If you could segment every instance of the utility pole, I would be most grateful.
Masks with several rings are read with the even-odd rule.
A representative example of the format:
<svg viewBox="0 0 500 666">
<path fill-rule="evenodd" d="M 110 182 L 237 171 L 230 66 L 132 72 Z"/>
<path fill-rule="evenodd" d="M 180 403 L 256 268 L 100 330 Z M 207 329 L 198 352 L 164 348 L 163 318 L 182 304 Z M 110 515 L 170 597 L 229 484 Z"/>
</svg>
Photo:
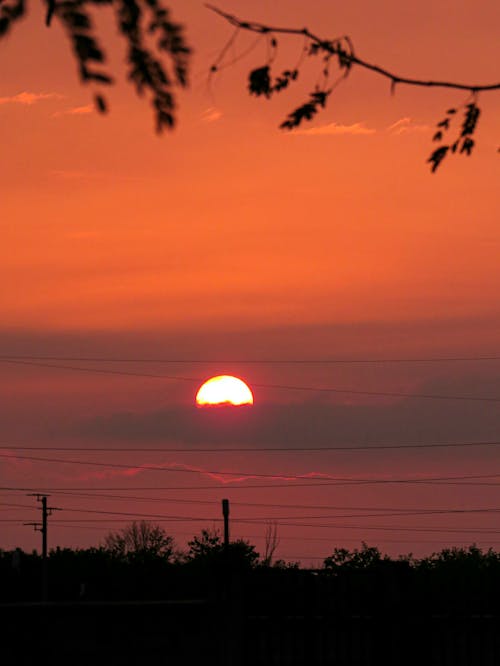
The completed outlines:
<svg viewBox="0 0 500 666">
<path fill-rule="evenodd" d="M 33 526 L 35 531 L 40 531 L 42 535 L 42 600 L 44 603 L 48 601 L 48 518 L 52 513 L 52 512 L 60 509 L 53 507 L 47 507 L 47 501 L 48 495 L 46 495 L 35 493 L 31 493 L 30 496 L 36 497 L 37 501 L 41 503 L 42 520 L 41 523 L 26 523 L 26 525 Z"/>
<path fill-rule="evenodd" d="M 227 550 L 229 545 L 229 499 L 222 499 L 222 510 L 224 522 L 224 549 Z"/>
</svg>

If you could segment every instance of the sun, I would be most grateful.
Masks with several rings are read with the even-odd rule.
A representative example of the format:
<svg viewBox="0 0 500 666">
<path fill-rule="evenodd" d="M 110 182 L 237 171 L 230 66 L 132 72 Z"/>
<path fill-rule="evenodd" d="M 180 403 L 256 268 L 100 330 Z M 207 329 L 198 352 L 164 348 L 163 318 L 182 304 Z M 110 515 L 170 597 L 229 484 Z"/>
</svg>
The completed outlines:
<svg viewBox="0 0 500 666">
<path fill-rule="evenodd" d="M 240 379 L 236 377 L 228 375 L 220 375 L 211 378 L 204 382 L 196 394 L 196 403 L 198 406 L 221 405 L 230 405 L 234 406 L 249 405 L 253 405 L 254 400 L 252 392 L 246 383 Z"/>
</svg>

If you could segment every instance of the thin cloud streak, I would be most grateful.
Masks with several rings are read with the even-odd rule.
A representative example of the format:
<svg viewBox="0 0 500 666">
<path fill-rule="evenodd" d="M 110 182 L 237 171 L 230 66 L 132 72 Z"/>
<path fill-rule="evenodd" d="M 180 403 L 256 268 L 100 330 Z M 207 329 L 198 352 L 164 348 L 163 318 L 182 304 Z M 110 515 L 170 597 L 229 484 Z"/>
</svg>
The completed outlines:
<svg viewBox="0 0 500 666">
<path fill-rule="evenodd" d="M 202 121 L 206 123 L 210 123 L 215 122 L 221 119 L 223 115 L 222 112 L 214 107 L 209 107 L 202 113 L 201 117 Z"/>
<path fill-rule="evenodd" d="M 0 105 L 13 104 L 18 104 L 27 106 L 31 106 L 40 101 L 51 99 L 63 99 L 62 95 L 55 93 L 34 93 L 25 91 L 16 95 L 5 97 L 0 97 Z"/>
<path fill-rule="evenodd" d="M 398 135 L 412 133 L 426 133 L 430 131 L 430 126 L 415 121 L 409 117 L 404 117 L 392 124 L 387 128 L 387 131 L 392 134 Z"/>
<path fill-rule="evenodd" d="M 67 116 L 77 116 L 86 115 L 90 114 L 94 112 L 94 107 L 92 104 L 88 104 L 84 106 L 73 107 L 68 109 L 55 112 L 51 117 L 56 118 Z"/>
<path fill-rule="evenodd" d="M 310 128 L 294 130 L 292 134 L 312 136 L 337 136 L 342 135 L 365 136 L 376 134 L 379 130 L 367 126 L 365 122 L 358 122 L 351 125 L 344 125 L 333 122 L 328 124 Z M 416 121 L 410 117 L 404 117 L 399 119 L 387 127 L 385 131 L 393 135 L 397 135 L 417 133 L 426 133 L 431 131 L 431 127 L 427 124 Z"/>
<path fill-rule="evenodd" d="M 222 422 L 216 413 L 194 413 L 192 407 L 178 406 L 140 413 L 128 411 L 111 413 L 69 426 L 68 435 L 105 440 L 178 443 L 191 449 L 201 446 L 303 446 L 307 443 L 316 446 L 328 446 L 338 442 L 358 444 L 408 441 L 408 432 L 418 432 L 417 442 L 445 440 L 452 442 L 480 436 L 484 440 L 498 437 L 499 416 L 497 411 L 482 403 L 459 404 L 443 402 L 436 411 L 436 405 L 421 401 L 404 400 L 395 402 L 349 404 L 315 402 L 280 404 L 258 404 L 247 412 L 228 413 Z M 498 378 L 476 377 L 470 376 L 462 380 L 457 377 L 436 379 L 427 383 L 426 388 L 438 389 L 454 382 L 459 383 L 468 381 L 471 394 L 483 384 L 491 388 L 492 393 L 498 394 Z"/>
<path fill-rule="evenodd" d="M 333 476 L 326 473 L 311 471 L 300 474 L 281 473 L 271 474 L 248 473 L 228 470 L 213 471 L 203 467 L 168 461 L 159 463 L 146 463 L 126 468 L 102 470 L 88 472 L 78 475 L 76 481 L 103 480 L 123 477 L 130 478 L 143 473 L 157 470 L 161 471 L 184 472 L 198 474 L 225 485 L 248 481 L 265 479 L 271 481 L 288 481 L 317 479 L 322 480 L 338 480 L 338 476 Z"/>
<path fill-rule="evenodd" d="M 376 133 L 375 129 L 366 126 L 364 122 L 360 122 L 349 125 L 343 125 L 333 122 L 326 125 L 305 129 L 292 131 L 292 134 L 299 135 L 315 136 L 338 135 L 372 135 Z"/>
<path fill-rule="evenodd" d="M 159 463 L 145 463 L 134 466 L 121 465 L 120 469 L 112 468 L 80 474 L 75 477 L 67 477 L 66 481 L 77 481 L 106 480 L 114 478 L 130 478 L 146 472 L 157 471 L 193 473 L 225 485 L 236 484 L 253 480 L 270 482 L 275 481 L 286 482 L 318 480 L 322 481 L 351 482 L 366 481 L 367 479 L 349 475 L 332 474 L 313 470 L 300 473 L 280 472 L 272 473 L 244 472 L 227 470 L 210 470 L 203 467 L 168 461 Z M 388 474 L 371 473 L 370 480 L 390 482 L 400 477 L 393 474 Z M 421 472 L 414 475 L 415 479 L 421 478 L 425 479 L 429 476 L 429 472 Z M 96 463 L 89 462 L 89 467 Z M 72 464 L 70 459 L 67 464 Z M 104 462 L 99 464 L 105 466 Z M 85 464 L 83 460 L 80 464 Z"/>
</svg>

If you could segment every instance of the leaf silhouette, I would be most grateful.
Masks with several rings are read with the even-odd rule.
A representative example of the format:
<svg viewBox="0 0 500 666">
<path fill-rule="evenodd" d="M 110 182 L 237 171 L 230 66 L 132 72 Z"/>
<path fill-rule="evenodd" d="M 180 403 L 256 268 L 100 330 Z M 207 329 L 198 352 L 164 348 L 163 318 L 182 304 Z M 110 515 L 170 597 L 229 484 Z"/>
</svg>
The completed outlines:
<svg viewBox="0 0 500 666">
<path fill-rule="evenodd" d="M 98 112 L 102 114 L 106 113 L 107 111 L 107 103 L 105 99 L 102 95 L 95 95 L 94 100 L 95 105 Z"/>
<path fill-rule="evenodd" d="M 443 160 L 446 156 L 450 146 L 441 146 L 434 151 L 431 155 L 427 161 L 432 163 L 431 170 L 433 174 L 437 169 Z"/>
<path fill-rule="evenodd" d="M 270 73 L 270 67 L 268 65 L 252 70 L 249 75 L 249 81 L 248 88 L 251 95 L 270 97 L 272 91 Z"/>
<path fill-rule="evenodd" d="M 290 113 L 286 119 L 281 123 L 280 128 L 283 129 L 291 130 L 299 126 L 305 120 L 309 121 L 316 115 L 320 107 L 324 108 L 327 100 L 330 93 L 326 91 L 316 91 L 312 93 L 311 92 L 309 101 L 298 107 Z"/>
</svg>

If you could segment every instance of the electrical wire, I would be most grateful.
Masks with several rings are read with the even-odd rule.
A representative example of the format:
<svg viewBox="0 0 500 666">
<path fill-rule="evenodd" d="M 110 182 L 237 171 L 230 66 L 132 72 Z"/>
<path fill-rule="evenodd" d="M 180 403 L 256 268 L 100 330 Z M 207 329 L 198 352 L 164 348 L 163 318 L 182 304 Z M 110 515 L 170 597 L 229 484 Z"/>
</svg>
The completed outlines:
<svg viewBox="0 0 500 666">
<path fill-rule="evenodd" d="M 500 403 L 500 397 L 451 395 L 437 394 L 411 393 L 391 391 L 368 391 L 330 387 L 317 387 L 293 385 L 253 383 L 253 387 L 258 388 L 304 392 L 343 394 L 377 397 L 388 397 L 437 400 L 444 401 L 466 401 L 496 403 Z M 4 357 L 0 359 L 0 363 L 68 370 L 91 373 L 161 379 L 196 383 L 203 382 L 205 378 L 199 378 L 148 373 L 143 373 L 97 368 L 87 368 L 75 366 L 18 360 L 10 360 Z"/>
<path fill-rule="evenodd" d="M 44 487 L 40 486 L 23 488 L 22 491 L 40 493 L 74 490 L 91 491 L 185 491 L 199 490 L 214 491 L 228 490 L 232 492 L 238 490 L 271 489 L 288 489 L 330 487 L 342 487 L 354 485 L 362 485 L 370 482 L 362 481 L 332 482 L 324 481 L 322 482 L 296 483 L 250 484 L 242 483 L 235 485 L 227 486 L 219 485 L 150 486 L 137 486 L 133 487 L 115 486 L 103 486 L 99 488 L 79 487 Z M 495 488 L 500 487 L 500 482 L 462 481 L 451 481 L 434 478 L 433 480 L 421 479 L 404 480 L 400 483 L 428 485 L 469 487 L 488 487 Z M 388 480 L 388 482 L 398 484 L 397 480 Z M 0 489 L 9 490 L 13 488 L 5 486 Z"/>
<path fill-rule="evenodd" d="M 298 537 L 290 536 L 283 536 L 279 535 L 279 540 L 313 542 L 323 542 L 332 544 L 332 537 L 312 537 L 302 536 Z M 60 523 L 55 526 L 62 528 L 82 529 L 93 530 L 97 529 L 102 530 L 113 530 L 114 524 L 104 525 L 96 525 L 60 524 Z M 441 543 L 453 544 L 457 543 L 456 539 L 452 540 L 430 539 L 431 540 L 419 539 L 418 544 L 443 544 Z M 406 543 L 415 544 L 415 539 L 381 539 L 377 537 L 377 543 Z M 261 534 L 238 534 L 233 535 L 238 539 L 262 539 L 265 537 Z M 359 538 L 342 537 L 343 542 L 359 543 Z M 175 536 L 193 537 L 192 533 L 175 531 Z M 489 544 L 500 544 L 500 541 L 482 540 L 477 540 L 486 542 Z"/>
<path fill-rule="evenodd" d="M 204 518 L 186 517 L 184 518 L 159 518 L 155 521 L 159 523 L 182 522 L 204 522 L 216 523 L 221 521 L 223 519 L 213 518 Z M 96 523 L 109 522 L 111 518 L 100 519 L 92 518 L 88 519 L 82 518 L 71 518 L 68 522 L 88 523 Z M 41 522 L 39 521 L 33 521 L 33 517 L 23 518 L 0 519 L 0 522 L 5 523 L 16 523 L 23 522 L 23 524 L 31 524 L 34 522 Z M 69 520 L 61 519 L 52 519 L 50 522 L 51 526 L 59 523 L 62 524 L 67 523 Z M 113 523 L 130 523 L 130 518 L 117 519 L 113 519 Z"/>
<path fill-rule="evenodd" d="M 343 451 L 347 452 L 381 450 L 393 450 L 443 448 L 480 447 L 493 447 L 500 446 L 500 440 L 490 441 L 448 442 L 394 444 L 375 444 L 310 447 L 223 447 L 219 448 L 205 447 L 193 449 L 165 447 L 127 447 L 83 446 L 68 447 L 54 446 L 27 446 L 14 444 L 10 445 L 0 444 L 0 450 L 17 451 L 37 451 L 78 452 L 118 452 L 125 453 L 129 452 L 152 453 L 182 453 L 188 454 L 211 453 L 296 453 L 319 453 L 331 451 Z"/>
<path fill-rule="evenodd" d="M 436 533 L 500 535 L 500 528 L 452 528 L 445 526 L 437 526 L 429 527 L 421 526 L 417 527 L 413 526 L 363 525 L 357 525 L 333 523 L 328 524 L 281 522 L 279 528 L 294 527 L 335 530 L 382 531 L 418 533 Z M 130 517 L 112 519 L 108 518 L 72 518 L 68 519 L 60 518 L 52 519 L 50 524 L 81 523 L 101 523 L 130 524 Z M 187 517 L 155 518 L 156 523 L 171 523 L 194 522 L 218 524 L 222 522 L 222 518 L 185 516 Z M 262 520 L 247 518 L 232 519 L 234 524 L 262 525 Z M 33 521 L 32 517 L 27 518 L 7 519 L 0 519 L 1 523 L 15 523 Z"/>
<path fill-rule="evenodd" d="M 114 525 L 86 525 L 65 523 L 65 524 L 56 523 L 53 527 L 57 529 L 88 530 L 95 532 L 95 530 L 112 531 Z M 280 536 L 279 540 L 294 540 L 308 542 L 325 542 L 332 545 L 332 538 L 318 537 L 294 537 Z M 418 544 L 449 545 L 457 545 L 457 539 L 450 540 L 442 539 L 418 539 Z M 415 539 L 402 539 L 376 538 L 376 544 L 415 544 Z M 237 534 L 234 538 L 247 540 L 254 539 L 262 539 L 263 535 L 245 534 Z M 474 544 L 477 545 L 483 543 L 490 546 L 500 544 L 500 541 L 487 539 L 475 539 Z M 352 543 L 359 544 L 359 539 L 355 538 L 351 538 L 343 536 L 342 543 Z M 325 555 L 310 555 L 306 556 L 302 556 L 302 559 L 314 559 L 325 560 Z M 301 559 L 297 557 L 280 553 L 276 559 Z M 175 537 L 183 536 L 193 538 L 193 534 L 186 532 L 179 532 L 175 531 Z M 464 544 L 464 539 L 460 541 Z"/>
<path fill-rule="evenodd" d="M 297 518 L 304 519 L 352 518 L 393 517 L 431 515 L 462 514 L 491 514 L 500 513 L 500 507 L 456 508 L 426 508 L 362 507 L 311 505 L 278 504 L 243 502 L 232 502 L 232 507 L 273 508 L 293 508 L 301 510 L 308 510 L 315 509 L 320 510 L 353 511 L 372 511 L 366 514 L 361 513 L 329 516 L 325 515 L 317 516 L 269 516 L 254 519 L 271 522 Z M 115 500 L 124 500 L 130 502 L 130 500 L 155 501 L 186 504 L 220 505 L 217 500 L 179 500 L 164 498 L 130 497 L 100 494 L 97 499 L 105 498 Z M 92 513 L 104 513 L 122 516 L 122 512 L 96 511 L 84 509 L 70 508 L 63 507 L 62 510 Z M 31 505 L 1 502 L 0 506 L 22 508 L 32 508 Z M 167 516 L 147 515 L 135 511 L 132 515 L 147 517 L 165 517 Z M 88 498 L 90 496 L 76 493 L 65 493 L 65 496 L 74 496 Z"/>
<path fill-rule="evenodd" d="M 467 362 L 500 361 L 500 356 L 496 355 L 486 356 L 462 356 L 424 357 L 416 358 L 412 357 L 394 358 L 353 358 L 345 359 L 339 358 L 291 359 L 219 359 L 215 358 L 195 359 L 178 359 L 159 357 L 144 357 L 140 358 L 93 356 L 95 357 L 71 356 L 33 355 L 9 355 L 1 354 L 0 361 L 18 360 L 67 362 L 122 363 L 142 363 L 200 365 L 223 364 L 266 365 L 301 365 L 324 364 L 380 364 L 403 363 L 434 363 Z"/>
<path fill-rule="evenodd" d="M 0 458 L 27 460 L 34 462 L 44 462 L 104 467 L 108 468 L 133 469 L 139 471 L 154 471 L 158 472 L 208 474 L 226 476 L 242 476 L 258 478 L 267 478 L 293 480 L 303 480 L 311 477 L 307 474 L 298 475 L 282 473 L 268 473 L 235 471 L 186 469 L 163 466 L 143 465 L 136 465 L 104 462 L 54 458 L 44 458 L 6 454 L 0 454 Z M 412 479 L 381 479 L 336 477 L 323 475 L 326 482 L 343 485 L 348 484 L 362 485 L 367 484 L 390 484 L 419 483 L 440 481 L 480 479 L 495 478 L 500 477 L 500 472 L 481 475 L 469 475 L 434 477 L 423 477 Z"/>
<path fill-rule="evenodd" d="M 489 508 L 485 509 L 464 509 L 442 510 L 431 510 L 369 514 L 353 514 L 329 516 L 322 515 L 318 516 L 255 516 L 248 518 L 234 518 L 235 522 L 268 523 L 272 521 L 279 521 L 281 525 L 291 525 L 290 520 L 316 520 L 354 518 L 366 518 L 395 517 L 431 515 L 478 513 L 499 513 L 500 509 L 496 508 Z M 163 514 L 123 511 L 118 511 L 70 507 L 60 507 L 57 509 L 66 512 L 113 516 L 124 516 L 145 519 L 159 519 L 169 521 L 179 521 L 214 520 L 210 517 L 167 515 Z M 3 503 L 3 506 L 22 508 L 33 508 L 29 505 L 10 503 Z M 299 526 L 308 526 L 313 527 L 317 524 L 307 525 L 302 524 Z M 368 529 L 376 529 L 372 526 L 364 526 Z M 489 530 L 494 528 L 483 528 Z"/>
<path fill-rule="evenodd" d="M 132 501 L 157 502 L 175 504 L 191 504 L 214 505 L 220 506 L 220 500 L 201 500 L 146 496 L 124 495 L 101 493 L 62 491 L 58 491 L 58 495 L 90 499 L 110 499 L 114 501 Z M 231 506 L 237 506 L 280 508 L 313 509 L 324 510 L 354 510 L 359 511 L 369 510 L 392 511 L 402 511 L 413 510 L 415 507 L 407 508 L 385 507 L 363 507 L 299 504 L 258 503 L 254 502 L 237 502 L 232 501 Z M 4 496 L 8 495 L 18 497 L 20 492 L 25 492 L 24 488 L 17 488 L 15 493 L 3 492 L 0 487 L 0 494 Z"/>
<path fill-rule="evenodd" d="M 282 522 L 279 527 L 293 527 L 325 529 L 334 529 L 341 530 L 345 529 L 352 530 L 358 530 L 412 532 L 464 533 L 500 534 L 499 528 L 451 528 L 443 526 L 429 527 L 388 526 L 372 525 L 356 525 L 334 524 L 319 524 L 287 522 Z M 255 524 L 260 524 L 260 522 L 252 519 L 233 519 L 234 523 Z"/>
</svg>

